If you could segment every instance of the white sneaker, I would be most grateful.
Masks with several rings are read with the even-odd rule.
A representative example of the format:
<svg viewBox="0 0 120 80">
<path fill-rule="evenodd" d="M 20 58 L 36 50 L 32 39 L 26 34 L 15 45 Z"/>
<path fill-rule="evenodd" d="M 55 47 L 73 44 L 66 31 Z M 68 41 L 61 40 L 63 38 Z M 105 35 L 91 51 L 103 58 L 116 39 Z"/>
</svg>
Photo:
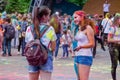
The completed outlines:
<svg viewBox="0 0 120 80">
<path fill-rule="evenodd" d="M 17 54 L 20 55 L 20 52 L 18 50 Z"/>
</svg>

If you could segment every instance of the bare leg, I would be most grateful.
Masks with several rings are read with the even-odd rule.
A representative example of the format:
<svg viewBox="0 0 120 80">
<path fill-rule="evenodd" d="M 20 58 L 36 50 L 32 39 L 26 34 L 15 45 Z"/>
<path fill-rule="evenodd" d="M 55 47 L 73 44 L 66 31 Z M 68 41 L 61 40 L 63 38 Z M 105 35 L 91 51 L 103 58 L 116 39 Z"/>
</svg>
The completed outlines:
<svg viewBox="0 0 120 80">
<path fill-rule="evenodd" d="M 40 74 L 41 80 L 51 80 L 51 74 L 53 73 L 50 72 L 40 71 Z"/>
<path fill-rule="evenodd" d="M 35 72 L 37 73 L 29 73 L 29 80 L 39 80 L 39 76 L 40 72 Z"/>
<path fill-rule="evenodd" d="M 88 80 L 89 76 L 90 68 L 90 66 L 79 64 L 78 67 L 79 71 L 78 69 L 79 73 L 79 79 L 82 80 Z"/>
</svg>

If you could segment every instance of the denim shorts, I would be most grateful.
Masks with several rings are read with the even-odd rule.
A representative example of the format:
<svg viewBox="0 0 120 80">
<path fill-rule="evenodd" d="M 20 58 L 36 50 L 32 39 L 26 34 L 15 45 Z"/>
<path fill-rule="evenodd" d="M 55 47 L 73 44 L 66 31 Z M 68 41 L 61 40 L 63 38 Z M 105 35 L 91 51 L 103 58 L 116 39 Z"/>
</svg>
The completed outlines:
<svg viewBox="0 0 120 80">
<path fill-rule="evenodd" d="M 48 72 L 52 72 L 53 70 L 53 59 L 52 52 L 49 52 L 48 57 L 47 63 L 43 65 L 39 66 L 34 66 L 30 65 L 28 66 L 28 70 L 30 73 L 34 73 L 39 71 L 42 70 Z"/>
<path fill-rule="evenodd" d="M 85 65 L 90 66 L 92 65 L 93 61 L 93 57 L 91 56 L 75 56 L 74 61 L 76 63 Z"/>
</svg>

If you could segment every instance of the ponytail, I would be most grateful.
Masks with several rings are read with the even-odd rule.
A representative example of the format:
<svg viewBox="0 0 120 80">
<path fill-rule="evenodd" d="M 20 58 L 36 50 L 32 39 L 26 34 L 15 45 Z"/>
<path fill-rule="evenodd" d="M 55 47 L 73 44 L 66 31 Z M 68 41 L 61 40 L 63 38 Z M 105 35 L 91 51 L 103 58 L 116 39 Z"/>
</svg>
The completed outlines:
<svg viewBox="0 0 120 80">
<path fill-rule="evenodd" d="M 39 23 L 40 23 L 37 17 L 38 15 L 38 13 L 39 7 L 35 7 L 34 9 L 33 18 L 34 29 L 38 39 L 40 35 L 39 34 Z"/>
<path fill-rule="evenodd" d="M 36 33 L 38 39 L 40 35 L 39 29 L 40 31 L 39 26 L 39 25 L 42 21 L 43 20 L 42 17 L 45 16 L 49 15 L 51 11 L 50 10 L 47 6 L 43 6 L 39 7 L 34 7 L 33 15 L 33 19 L 34 29 Z"/>
</svg>

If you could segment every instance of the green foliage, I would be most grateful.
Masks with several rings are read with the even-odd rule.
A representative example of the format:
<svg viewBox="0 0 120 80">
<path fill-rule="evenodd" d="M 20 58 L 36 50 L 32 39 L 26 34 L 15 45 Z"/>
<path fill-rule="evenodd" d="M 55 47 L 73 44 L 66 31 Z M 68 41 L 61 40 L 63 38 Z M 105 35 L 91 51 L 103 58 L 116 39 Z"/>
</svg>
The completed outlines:
<svg viewBox="0 0 120 80">
<path fill-rule="evenodd" d="M 7 2 L 7 0 L 0 0 L 0 12 L 2 12 L 5 8 L 5 6 Z"/>
<path fill-rule="evenodd" d="M 26 13 L 28 10 L 29 5 L 30 1 L 31 0 L 8 0 L 7 2 L 6 9 L 5 9 L 8 13 L 17 12 L 22 13 Z"/>
<path fill-rule="evenodd" d="M 67 1 L 75 4 L 79 6 L 79 5 L 82 6 L 89 0 L 65 0 Z"/>
</svg>

